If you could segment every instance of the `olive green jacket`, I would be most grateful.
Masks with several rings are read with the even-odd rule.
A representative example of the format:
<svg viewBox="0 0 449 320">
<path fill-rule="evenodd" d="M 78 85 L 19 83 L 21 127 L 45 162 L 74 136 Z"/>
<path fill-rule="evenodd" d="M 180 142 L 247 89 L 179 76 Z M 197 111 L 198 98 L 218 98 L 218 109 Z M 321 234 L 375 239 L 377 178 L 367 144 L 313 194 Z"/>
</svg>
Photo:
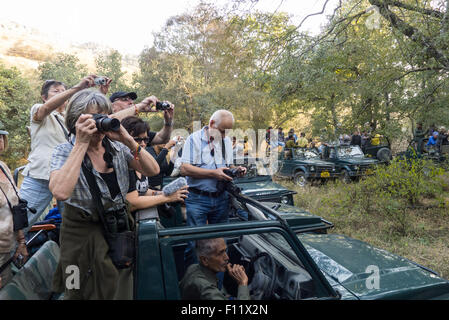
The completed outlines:
<svg viewBox="0 0 449 320">
<path fill-rule="evenodd" d="M 225 291 L 218 289 L 218 281 L 215 273 L 207 268 L 198 264 L 194 264 L 189 266 L 180 284 L 182 299 L 187 300 L 227 300 L 229 297 Z M 250 300 L 250 298 L 248 286 L 238 286 L 238 291 L 237 300 Z"/>
</svg>

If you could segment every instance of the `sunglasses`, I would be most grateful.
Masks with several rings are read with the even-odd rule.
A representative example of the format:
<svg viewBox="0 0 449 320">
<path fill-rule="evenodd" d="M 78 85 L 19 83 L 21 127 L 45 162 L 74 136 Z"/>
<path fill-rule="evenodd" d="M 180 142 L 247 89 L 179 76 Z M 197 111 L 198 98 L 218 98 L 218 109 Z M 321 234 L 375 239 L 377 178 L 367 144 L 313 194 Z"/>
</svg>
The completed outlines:
<svg viewBox="0 0 449 320">
<path fill-rule="evenodd" d="M 144 142 L 147 144 L 148 144 L 150 140 L 151 139 L 147 137 L 145 138 L 138 138 L 135 137 L 133 138 L 137 143 Z"/>
</svg>

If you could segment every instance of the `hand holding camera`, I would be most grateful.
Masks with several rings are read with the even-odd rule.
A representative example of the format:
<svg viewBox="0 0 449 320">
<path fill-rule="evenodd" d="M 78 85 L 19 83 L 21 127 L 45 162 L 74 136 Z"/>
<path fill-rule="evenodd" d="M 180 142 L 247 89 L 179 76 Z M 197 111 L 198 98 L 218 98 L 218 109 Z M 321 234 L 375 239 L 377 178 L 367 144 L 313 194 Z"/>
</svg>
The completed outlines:
<svg viewBox="0 0 449 320">
<path fill-rule="evenodd" d="M 99 91 L 106 95 L 108 93 L 110 84 L 112 81 L 113 80 L 109 78 L 104 76 L 99 76 L 94 79 L 94 84 L 98 86 L 100 86 Z"/>
<path fill-rule="evenodd" d="M 215 169 L 215 177 L 217 180 L 228 181 L 232 181 L 233 179 L 234 178 L 230 175 L 225 172 L 229 172 L 230 169 L 226 167 L 221 167 L 223 168 L 219 168 Z"/>
</svg>

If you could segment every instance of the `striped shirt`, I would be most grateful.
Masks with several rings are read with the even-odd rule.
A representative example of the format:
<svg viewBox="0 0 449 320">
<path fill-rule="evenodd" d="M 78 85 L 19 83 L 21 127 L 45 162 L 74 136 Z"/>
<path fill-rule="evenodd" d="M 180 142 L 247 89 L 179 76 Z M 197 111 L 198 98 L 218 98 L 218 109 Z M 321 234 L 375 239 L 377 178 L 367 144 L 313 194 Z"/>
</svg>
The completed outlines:
<svg viewBox="0 0 449 320">
<path fill-rule="evenodd" d="M 90 159 L 86 156 L 85 161 L 87 168 L 91 169 L 96 179 L 101 195 L 104 208 L 106 212 L 116 210 L 122 208 L 129 188 L 129 163 L 133 160 L 133 156 L 129 148 L 121 143 L 115 141 L 111 141 L 111 149 L 114 154 L 113 159 L 113 166 L 117 177 L 117 181 L 120 189 L 120 193 L 116 195 L 114 199 L 112 199 L 108 186 L 100 174 L 93 167 Z M 80 175 L 77 183 L 70 197 L 64 202 L 81 209 L 91 215 L 98 207 L 94 202 L 86 179 L 81 168 L 80 168 Z M 67 160 L 74 146 L 69 143 L 64 143 L 55 147 L 52 158 L 50 172 L 61 169 Z M 76 140 L 73 137 L 72 144 Z"/>
</svg>

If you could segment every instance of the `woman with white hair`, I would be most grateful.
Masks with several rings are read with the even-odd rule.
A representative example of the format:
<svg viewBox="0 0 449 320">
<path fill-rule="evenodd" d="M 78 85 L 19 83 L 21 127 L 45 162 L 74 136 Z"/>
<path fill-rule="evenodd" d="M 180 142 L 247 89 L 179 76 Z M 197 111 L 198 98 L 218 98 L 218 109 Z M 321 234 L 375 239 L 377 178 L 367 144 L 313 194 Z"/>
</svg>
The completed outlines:
<svg viewBox="0 0 449 320">
<path fill-rule="evenodd" d="M 59 292 L 65 291 L 65 299 L 132 299 L 132 268 L 120 267 L 109 257 L 111 243 L 106 241 L 104 234 L 125 231 L 132 231 L 133 227 L 128 218 L 127 205 L 125 201 L 129 186 L 129 169 L 134 169 L 147 176 L 159 174 L 159 168 L 153 157 L 145 151 L 121 125 L 116 127 L 117 132 L 101 126 L 107 122 L 112 111 L 110 101 L 101 92 L 85 89 L 74 95 L 68 103 L 65 121 L 67 128 L 74 136 L 71 141 L 57 146 L 54 150 L 51 165 L 49 187 L 56 199 L 64 202 L 65 206 L 62 217 L 62 224 L 60 234 L 61 256 L 54 280 L 54 291 Z M 80 284 L 79 290 L 70 290 L 65 286 L 68 275 L 65 268 L 75 265 L 79 268 Z M 97 185 L 99 194 L 91 192 L 90 179 Z"/>
</svg>

